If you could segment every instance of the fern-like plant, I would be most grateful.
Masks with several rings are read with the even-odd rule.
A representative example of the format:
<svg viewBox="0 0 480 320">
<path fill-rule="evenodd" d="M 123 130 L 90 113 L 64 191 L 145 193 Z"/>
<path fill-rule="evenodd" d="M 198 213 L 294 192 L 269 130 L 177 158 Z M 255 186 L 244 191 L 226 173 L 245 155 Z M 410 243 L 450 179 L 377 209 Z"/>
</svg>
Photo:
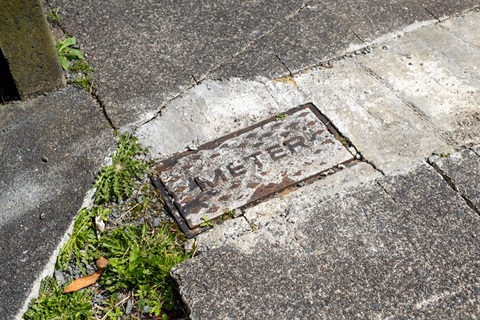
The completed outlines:
<svg viewBox="0 0 480 320">
<path fill-rule="evenodd" d="M 120 137 L 120 141 L 116 151 L 112 157 L 112 164 L 103 168 L 102 172 L 98 175 L 93 187 L 97 188 L 95 192 L 95 200 L 96 204 L 107 203 L 114 201 L 119 202 L 131 195 L 134 189 L 134 181 L 138 178 L 151 166 L 151 163 L 138 159 L 138 156 L 147 154 L 147 150 L 141 147 L 136 137 L 125 134 Z"/>
</svg>

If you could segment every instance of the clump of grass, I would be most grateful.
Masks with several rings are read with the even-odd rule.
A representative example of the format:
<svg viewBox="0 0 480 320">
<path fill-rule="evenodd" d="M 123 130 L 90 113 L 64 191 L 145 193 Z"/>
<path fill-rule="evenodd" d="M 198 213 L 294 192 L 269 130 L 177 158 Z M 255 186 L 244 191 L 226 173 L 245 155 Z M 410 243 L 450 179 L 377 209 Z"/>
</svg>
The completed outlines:
<svg viewBox="0 0 480 320">
<path fill-rule="evenodd" d="M 53 8 L 46 12 L 46 17 L 49 22 L 55 24 L 59 24 L 59 23 L 63 18 L 59 13 L 59 8 Z"/>
<path fill-rule="evenodd" d="M 189 257 L 184 251 L 178 234 L 171 233 L 169 224 L 154 230 L 148 230 L 146 223 L 142 227 L 132 226 L 126 226 L 118 228 L 103 238 L 100 244 L 100 249 L 103 255 L 109 259 L 109 265 L 100 282 L 108 291 L 115 292 L 119 290 L 133 290 L 138 304 L 142 309 L 146 306 L 150 307 L 149 312 L 156 315 L 160 314 L 163 308 L 170 309 L 174 308 L 174 284 L 169 273 L 171 268 Z"/>
<path fill-rule="evenodd" d="M 173 281 L 169 273 L 173 266 L 189 258 L 192 254 L 186 252 L 183 247 L 185 238 L 172 223 L 162 223 L 157 228 L 146 222 L 116 226 L 115 222 L 106 228 L 97 228 L 99 220 L 108 224 L 115 218 L 111 215 L 114 210 L 119 215 L 137 214 L 155 206 L 145 205 L 146 198 L 140 202 L 136 199 L 129 198 L 133 192 L 148 191 L 148 182 L 139 178 L 144 177 L 152 164 L 140 158 L 147 152 L 138 143 L 136 138 L 123 135 L 113 156 L 112 165 L 105 167 L 96 179 L 97 191 L 94 196 L 96 204 L 91 208 L 83 208 L 76 218 L 71 236 L 60 252 L 56 266 L 58 272 L 65 270 L 64 275 L 70 277 L 78 271 L 84 274 L 101 255 L 110 261 L 97 284 L 77 292 L 62 294 L 63 289 L 53 277 L 45 279 L 38 299 L 32 301 L 28 310 L 24 315 L 24 319 L 125 319 L 142 319 L 147 315 L 155 315 L 167 320 L 167 311 L 175 308 L 176 293 Z M 146 197 L 152 197 L 151 193 L 141 193 Z M 140 212 L 134 213 L 136 207 L 141 207 Z M 127 210 L 125 204 L 130 204 L 131 208 Z"/>
<path fill-rule="evenodd" d="M 70 238 L 61 249 L 56 264 L 57 269 L 61 270 L 65 270 L 67 269 L 71 259 L 73 259 L 83 274 L 86 274 L 85 266 L 91 263 L 93 258 L 98 258 L 97 250 L 98 242 L 97 232 L 95 228 L 95 218 L 98 216 L 101 220 L 106 220 L 110 209 L 97 206 L 94 206 L 92 209 L 84 208 L 80 210 L 76 219 L 74 225 Z"/>
<path fill-rule="evenodd" d="M 70 71 L 74 74 L 73 79 L 71 82 L 81 87 L 90 93 L 94 91 L 96 88 L 93 77 L 94 68 L 90 66 L 90 64 L 85 60 L 77 60 L 71 65 Z"/>
<path fill-rule="evenodd" d="M 100 204 L 115 201 L 122 201 L 125 197 L 129 197 L 133 193 L 134 181 L 150 167 L 151 163 L 140 160 L 138 156 L 146 154 L 147 150 L 141 147 L 138 143 L 137 138 L 122 135 L 118 147 L 112 158 L 112 164 L 103 168 L 101 172 L 98 176 L 93 187 L 96 187 L 95 195 L 96 203 Z"/>
<path fill-rule="evenodd" d="M 85 290 L 71 293 L 66 295 L 62 294 L 63 289 L 59 287 L 55 279 L 51 277 L 48 277 L 42 280 L 41 288 L 38 299 L 34 300 L 27 311 L 22 317 L 26 320 L 35 320 L 56 319 L 61 320 L 72 319 L 90 319 L 94 317 L 94 311 L 91 305 L 91 301 L 93 294 L 91 290 Z"/>
</svg>

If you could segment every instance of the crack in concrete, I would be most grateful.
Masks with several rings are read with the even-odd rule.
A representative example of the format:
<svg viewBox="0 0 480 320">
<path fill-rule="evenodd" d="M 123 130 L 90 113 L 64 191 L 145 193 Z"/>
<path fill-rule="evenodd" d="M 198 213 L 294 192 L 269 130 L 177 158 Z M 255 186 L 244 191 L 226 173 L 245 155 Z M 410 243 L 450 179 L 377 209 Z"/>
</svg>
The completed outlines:
<svg viewBox="0 0 480 320">
<path fill-rule="evenodd" d="M 463 199 L 465 204 L 473 211 L 479 216 L 480 216 L 480 208 L 477 207 L 466 195 L 459 191 L 459 190 L 453 179 L 445 172 L 440 168 L 432 161 L 428 158 L 426 161 L 442 178 L 449 186 L 453 191 Z"/>
<path fill-rule="evenodd" d="M 293 78 L 293 74 L 292 72 L 288 66 L 286 64 L 278 55 L 279 54 L 275 54 L 275 56 L 283 66 L 288 72 L 291 78 L 292 76 Z"/>
<path fill-rule="evenodd" d="M 426 7 L 424 7 L 424 10 L 429 14 L 435 19 L 439 22 L 441 22 L 441 20 L 431 11 Z"/>
<path fill-rule="evenodd" d="M 109 124 L 109 126 L 115 131 L 119 129 L 115 126 L 106 109 L 105 104 L 99 97 L 95 89 L 92 90 L 94 91 L 90 92 L 89 92 L 92 97 L 102 109 L 102 113 Z M 65 38 L 66 38 L 68 34 L 65 29 L 61 24 L 57 22 L 56 25 L 60 30 Z M 53 10 L 54 9 L 50 3 L 49 4 L 49 0 L 44 0 L 46 5 L 49 10 Z M 50 27 L 50 22 L 49 24 L 49 29 Z"/>
<path fill-rule="evenodd" d="M 258 37 L 258 38 L 251 41 L 246 45 L 242 48 L 233 54 L 228 58 L 221 62 L 216 66 L 206 72 L 203 76 L 199 77 L 199 82 L 201 82 L 207 78 L 209 74 L 217 70 L 223 66 L 233 61 L 240 55 L 256 45 L 258 42 L 271 34 L 276 31 L 279 27 L 288 22 L 302 12 L 308 5 L 312 1 L 308 0 L 303 2 L 299 9 L 288 15 L 278 22 L 271 28 Z"/>
</svg>

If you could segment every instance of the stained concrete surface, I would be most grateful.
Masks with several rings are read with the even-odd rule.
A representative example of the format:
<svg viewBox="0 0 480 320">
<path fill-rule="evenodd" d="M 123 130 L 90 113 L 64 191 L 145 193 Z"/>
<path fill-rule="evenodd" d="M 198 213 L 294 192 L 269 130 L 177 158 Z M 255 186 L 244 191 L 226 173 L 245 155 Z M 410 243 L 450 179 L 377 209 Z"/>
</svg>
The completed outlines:
<svg viewBox="0 0 480 320">
<path fill-rule="evenodd" d="M 114 144 L 113 132 L 105 118 L 100 107 L 87 92 L 72 87 L 24 102 L 14 102 L 0 106 L 0 259 L 0 299 L 0 319 L 13 319 L 32 289 L 32 284 L 41 275 L 47 262 L 80 208 L 86 191 L 90 189 L 94 178 Z"/>
<path fill-rule="evenodd" d="M 322 318 L 343 319 L 386 318 L 390 317 L 427 319 L 436 318 L 476 318 L 480 312 L 478 281 L 479 277 L 480 243 L 477 238 L 480 233 L 480 218 L 435 170 L 426 164 L 420 164 L 409 173 L 386 177 L 359 187 L 344 190 L 334 196 L 319 202 L 304 202 L 288 208 L 285 217 L 271 224 L 283 225 L 283 228 L 272 228 L 277 236 L 258 241 L 244 240 L 245 235 L 226 245 L 201 255 L 174 268 L 172 274 L 179 283 L 182 296 L 190 310 L 192 319 L 317 319 Z M 283 237 L 282 244 L 276 243 Z M 458 166 L 460 171 L 466 167 Z"/>
<path fill-rule="evenodd" d="M 253 79 L 258 76 L 279 77 L 313 65 L 344 52 L 352 45 L 362 45 L 367 41 L 385 33 L 398 30 L 416 21 L 424 21 L 459 13 L 478 5 L 478 1 L 464 0 L 452 2 L 444 0 L 426 1 L 341 1 L 254 1 L 248 2 L 210 1 L 199 3 L 142 0 L 133 3 L 124 1 L 81 1 L 51 0 L 50 6 L 59 7 L 64 19 L 61 24 L 68 33 L 76 35 L 96 71 L 95 76 L 99 94 L 114 124 L 119 127 L 136 126 L 146 121 L 172 99 L 204 78 L 212 79 L 238 77 Z"/>
<path fill-rule="evenodd" d="M 301 75 L 272 81 L 272 77 L 288 75 L 340 53 L 365 46 L 372 38 L 374 43 L 383 42 L 405 26 L 413 31 L 420 25 L 409 26 L 412 21 L 422 21 L 431 26 L 436 17 L 443 19 L 479 5 L 478 1 L 437 1 L 345 2 L 344 6 L 333 1 L 319 3 L 315 1 L 270 3 L 203 3 L 203 7 L 189 3 L 143 1 L 132 3 L 113 1 L 106 2 L 51 0 L 50 5 L 59 7 L 64 19 L 61 26 L 69 33 L 76 35 L 96 70 L 99 96 L 114 124 L 130 131 L 147 120 L 151 128 L 143 131 L 144 141 L 155 148 L 154 158 L 160 158 L 210 140 L 301 104 L 312 102 L 322 110 L 322 85 L 301 85 Z M 334 191 L 349 183 L 350 196 L 341 195 L 315 198 L 318 204 L 334 204 L 335 199 L 359 199 L 343 205 L 349 211 L 339 218 L 323 206 L 307 212 L 302 205 L 309 204 L 308 198 L 300 198 L 274 217 L 280 217 L 277 224 L 252 215 L 230 223 L 244 232 L 229 234 L 238 250 L 218 249 L 227 257 L 240 257 L 237 268 L 219 270 L 219 278 L 254 280 L 256 268 L 269 270 L 272 261 L 286 262 L 286 269 L 274 270 L 269 298 L 276 307 L 285 302 L 289 313 L 288 297 L 300 302 L 311 293 L 342 291 L 357 280 L 365 286 L 365 292 L 350 290 L 366 299 L 358 309 L 359 317 L 382 310 L 391 315 L 395 294 L 400 292 L 413 299 L 398 310 L 430 312 L 435 304 L 440 311 L 452 306 L 452 317 L 478 313 L 471 301 L 478 300 L 476 265 L 478 246 L 472 236 L 478 234 L 471 208 L 462 197 L 448 192 L 440 175 L 430 168 L 421 174 L 422 179 L 433 179 L 436 184 L 431 188 L 421 179 L 406 177 L 433 196 L 446 196 L 443 203 L 453 211 L 440 210 L 452 225 L 443 224 L 433 212 L 425 212 L 425 218 L 434 218 L 431 225 L 409 207 L 408 198 L 396 197 L 407 206 L 403 209 L 381 191 L 403 194 L 389 184 L 361 186 L 347 182 L 364 174 L 367 182 L 382 174 L 372 166 L 362 162 L 363 169 L 339 179 Z M 2 242 L 2 289 L 1 316 L 11 319 L 61 236 L 51 231 L 64 231 L 80 206 L 80 201 L 113 141 L 100 109 L 86 93 L 69 88 L 63 91 L 25 103 L 31 108 L 38 103 L 38 110 L 28 112 L 15 104 L 21 125 L 3 115 L 12 112 L 9 105 L 1 107 L 1 127 L 22 129 L 27 134 L 20 144 L 25 147 L 15 155 L 15 145 L 5 129 L 1 134 L 2 154 L 9 169 L 16 163 L 20 169 L 1 188 L 7 187 L 11 196 L 35 195 L 35 181 L 29 177 L 39 173 L 46 200 L 35 203 L 15 201 L 9 205 L 23 207 L 13 219 L 9 209 L 2 213 L 2 241 L 8 237 L 9 243 Z M 371 163 L 393 168 L 397 160 L 404 171 L 435 150 L 447 153 L 466 144 L 461 138 L 451 139 L 459 127 L 466 127 L 472 142 L 476 141 L 475 99 L 469 100 L 471 109 L 449 114 L 448 127 L 435 127 L 439 123 L 419 114 L 401 118 L 412 123 L 414 129 L 427 128 L 427 135 L 417 153 L 415 135 L 393 119 L 408 113 L 387 106 L 383 118 L 378 115 L 383 101 L 417 110 L 392 88 L 380 71 L 369 84 L 375 89 L 385 86 L 371 101 L 358 90 L 348 94 L 348 88 L 356 88 L 354 81 L 330 92 L 329 100 L 344 102 L 340 107 L 363 109 L 376 116 L 343 121 L 341 109 L 332 108 L 328 115 L 335 125 L 352 134 L 348 136 L 360 150 L 368 150 L 369 143 L 379 151 Z M 304 212 L 312 228 L 328 221 L 348 222 L 352 212 L 359 212 L 343 235 L 354 250 L 356 239 L 349 238 L 348 230 L 363 232 L 362 224 L 372 227 L 359 236 L 358 253 L 336 252 L 334 248 L 318 246 L 331 253 L 332 263 L 304 250 L 307 238 L 298 233 L 292 238 L 293 225 L 302 225 Z M 470 49 L 469 55 L 480 47 L 477 38 L 478 12 L 442 22 L 441 27 Z M 81 173 L 63 168 L 49 171 L 48 163 L 57 162 L 57 155 L 47 155 L 40 166 L 36 161 L 46 154 L 41 145 L 56 146 L 60 152 L 74 156 Z M 223 312 L 240 315 L 244 312 L 257 312 L 260 318 L 278 311 L 277 307 L 264 313 L 248 306 L 259 300 L 242 287 L 240 300 L 231 296 L 243 310 L 224 308 Z M 378 270 L 384 261 L 393 269 L 377 271 L 387 285 L 399 283 L 398 290 L 383 287 L 388 296 L 379 302 L 370 298 L 378 294 L 375 278 L 369 276 L 368 270 Z M 403 145 L 401 138 L 383 150 L 376 145 L 381 139 L 369 141 L 368 130 L 393 137 L 395 127 L 407 130 Z M 228 297 L 236 291 L 220 290 L 221 300 L 212 299 L 211 290 L 203 303 L 194 302 L 184 286 L 185 298 L 196 315 L 210 312 L 201 309 Z M 457 59 L 419 35 L 413 37 L 444 63 Z M 40 122 L 47 125 L 59 120 L 52 128 L 61 127 L 49 143 L 35 144 L 36 139 L 46 139 L 49 129 L 38 129 L 32 114 L 36 114 Z M 353 308 L 328 298 L 320 301 L 336 312 L 354 313 Z M 424 249 L 431 244 L 437 249 L 426 258 L 411 256 L 412 248 Z M 223 265 L 213 252 L 200 258 L 208 265 Z M 384 235 L 383 220 L 401 235 L 391 239 Z M 324 278 L 317 282 L 313 270 L 330 274 L 331 284 Z M 244 77 L 222 82 L 208 80 L 196 85 L 201 79 Z M 351 54 L 352 64 L 361 65 L 362 54 Z M 408 242 L 409 236 L 427 237 L 418 244 Z M 381 204 L 374 214 L 363 212 L 375 203 Z M 290 286 L 308 288 L 303 292 L 283 291 Z M 466 73 L 460 64 L 445 69 Z M 242 272 L 245 265 L 252 266 L 249 279 Z M 328 184 L 311 191 L 327 194 Z M 380 217 L 377 235 L 371 217 Z M 410 222 L 411 229 L 401 229 L 400 220 Z M 79 149 L 65 135 L 74 139 L 85 153 L 80 157 Z M 442 246 L 455 246 L 450 257 Z M 203 285 L 185 272 L 183 276 L 194 280 L 192 285 Z M 12 242 L 23 248 L 21 259 Z M 395 33 L 383 39 L 374 39 L 390 31 Z M 297 264 L 312 273 L 292 269 Z M 348 261 L 359 270 L 345 269 Z M 312 70 L 321 78 L 324 68 Z M 172 125 L 160 130 L 154 123 Z M 467 83 L 476 77 L 466 72 Z M 393 152 L 397 146 L 405 146 L 400 153 Z M 419 206 L 423 200 L 410 195 Z M 77 192 L 71 188 L 71 181 L 76 181 Z M 336 230 L 341 230 L 341 225 L 330 224 Z M 442 232 L 445 236 L 439 240 L 435 236 Z M 334 243 L 341 243 L 340 239 L 333 237 Z M 370 265 L 366 258 L 375 257 Z M 382 250 L 381 239 L 388 250 Z M 371 252 L 367 248 L 372 238 Z M 83 108 L 72 108 L 79 103 Z"/>
</svg>

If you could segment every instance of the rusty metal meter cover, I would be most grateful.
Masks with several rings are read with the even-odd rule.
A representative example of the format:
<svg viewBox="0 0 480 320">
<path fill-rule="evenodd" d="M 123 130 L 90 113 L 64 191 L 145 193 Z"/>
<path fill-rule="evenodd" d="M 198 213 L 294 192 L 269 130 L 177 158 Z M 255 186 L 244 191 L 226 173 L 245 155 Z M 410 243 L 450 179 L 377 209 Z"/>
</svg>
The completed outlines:
<svg viewBox="0 0 480 320">
<path fill-rule="evenodd" d="M 263 121 L 245 129 L 233 133 L 200 146 L 197 150 L 184 152 L 156 164 L 155 169 L 157 175 L 153 180 L 178 224 L 189 238 L 204 230 L 200 225 L 207 220 L 213 220 L 225 214 L 226 208 L 236 209 L 273 194 L 306 179 L 319 174 L 340 164 L 352 161 L 354 157 L 342 144 L 336 131 L 311 103 L 290 110 L 284 114 Z"/>
</svg>

